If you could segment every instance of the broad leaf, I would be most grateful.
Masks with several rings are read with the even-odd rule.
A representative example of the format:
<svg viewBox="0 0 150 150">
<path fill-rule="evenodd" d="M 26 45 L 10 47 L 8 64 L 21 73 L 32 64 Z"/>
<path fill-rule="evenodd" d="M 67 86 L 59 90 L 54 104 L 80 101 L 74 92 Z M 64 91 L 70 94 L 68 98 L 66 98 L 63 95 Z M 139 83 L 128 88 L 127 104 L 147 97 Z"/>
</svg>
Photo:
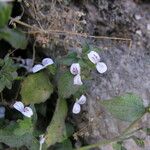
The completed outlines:
<svg viewBox="0 0 150 150">
<path fill-rule="evenodd" d="M 16 147 L 18 148 L 22 146 L 25 146 L 29 148 L 29 150 L 35 150 L 39 149 L 39 143 L 36 139 L 32 134 L 27 133 L 21 136 L 17 136 L 12 134 L 10 135 L 6 134 L 4 130 L 0 130 L 0 142 L 4 143 L 10 147 L 14 147 L 12 148 Z"/>
<path fill-rule="evenodd" d="M 37 74 L 32 74 L 26 77 L 23 82 L 21 88 L 21 92 L 22 102 L 26 104 L 32 104 L 44 102 L 49 98 L 53 91 L 53 87 L 50 81 L 48 76 L 41 71 L 42 72 L 35 73 Z"/>
<path fill-rule="evenodd" d="M 2 129 L 0 129 L 0 142 L 4 143 L 9 146 L 12 147 L 16 147 L 18 148 L 22 146 L 26 146 L 30 148 L 32 150 L 37 150 L 39 148 L 39 144 L 33 135 L 33 132 L 32 123 L 30 119 L 26 119 L 24 120 L 18 120 L 15 124 L 15 122 L 10 123 L 9 125 Z"/>
<path fill-rule="evenodd" d="M 133 121 L 137 119 L 142 116 L 145 112 L 145 109 L 142 102 L 141 98 L 140 98 L 137 96 L 133 94 L 130 93 L 125 95 L 117 97 L 116 97 L 110 100 L 106 100 L 100 103 L 106 108 L 107 112 L 108 111 L 115 117 L 121 120 L 126 121 L 132 122 Z"/>
<path fill-rule="evenodd" d="M 8 3 L 0 2 L 0 28 L 5 27 L 3 26 L 7 25 L 9 18 L 10 17 L 12 8 L 11 5 L 6 4 Z"/>
<path fill-rule="evenodd" d="M 67 72 L 65 73 L 59 78 L 58 85 L 58 90 L 60 97 L 64 98 L 68 98 L 72 95 L 76 93 L 82 86 L 76 85 L 73 84 L 73 79 L 74 77 L 71 73 Z"/>
<path fill-rule="evenodd" d="M 19 49 L 17 48 L 24 49 L 25 49 L 27 45 L 27 40 L 25 36 L 22 32 L 19 31 L 14 29 L 10 29 L 6 27 L 5 28 L 1 28 L 0 31 L 0 38 L 1 38 L 5 40 L 11 44 L 14 48 Z"/>
<path fill-rule="evenodd" d="M 54 115 L 50 124 L 47 128 L 46 138 L 46 142 L 47 146 L 49 146 L 53 145 L 58 142 L 59 143 L 66 139 L 67 137 L 65 122 L 65 119 L 67 115 L 67 105 L 65 100 L 63 99 L 58 99 L 56 108 L 54 114 Z"/>
<path fill-rule="evenodd" d="M 2 61 L 2 59 L 0 59 L 1 62 L 0 65 L 1 68 L 0 73 L 0 92 L 6 87 L 9 89 L 11 89 L 13 80 L 15 80 L 17 76 L 17 71 L 16 73 L 17 68 L 13 61 L 10 57 L 6 56 L 5 57 Z"/>
</svg>

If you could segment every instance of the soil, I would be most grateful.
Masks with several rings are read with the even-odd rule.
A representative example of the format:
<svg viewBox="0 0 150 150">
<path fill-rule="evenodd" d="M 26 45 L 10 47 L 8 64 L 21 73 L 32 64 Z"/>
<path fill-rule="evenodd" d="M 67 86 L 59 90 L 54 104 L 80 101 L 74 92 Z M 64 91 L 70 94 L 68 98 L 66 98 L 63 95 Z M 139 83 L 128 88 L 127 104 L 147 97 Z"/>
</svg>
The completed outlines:
<svg viewBox="0 0 150 150">
<path fill-rule="evenodd" d="M 116 119 L 102 109 L 98 102 L 101 100 L 109 99 L 115 96 L 121 95 L 128 92 L 133 92 L 140 96 L 143 100 L 144 105 L 147 106 L 150 102 L 150 28 L 150 1 L 116 0 L 90 0 L 92 1 L 85 0 L 80 2 L 76 0 L 68 2 L 68 4 L 64 4 L 62 0 L 52 2 L 45 0 L 39 0 L 35 3 L 33 0 L 29 7 L 25 11 L 27 17 L 28 15 L 27 23 L 33 26 L 37 26 L 48 31 L 51 30 L 70 31 L 68 35 L 68 33 L 58 34 L 33 34 L 31 41 L 36 38 L 38 48 L 37 53 L 48 56 L 55 57 L 60 55 L 61 56 L 67 53 L 67 51 L 80 51 L 82 45 L 86 42 L 102 49 L 100 53 L 102 61 L 106 62 L 108 69 L 107 73 L 100 75 L 95 71 L 92 72 L 93 79 L 91 82 L 91 86 L 88 92 L 88 97 L 87 104 L 82 107 L 82 111 L 80 115 L 74 115 L 73 120 L 77 128 L 78 139 L 76 141 L 76 147 L 86 144 L 94 143 L 103 139 L 109 139 L 121 133 L 125 127 L 129 124 Z M 124 141 L 124 145 L 127 150 L 148 150 L 150 146 L 150 136 L 146 136 L 143 131 L 136 135 L 145 139 L 145 148 L 138 147 L 133 140 L 128 140 Z M 80 36 L 75 36 L 71 33 L 85 33 L 89 35 L 97 36 L 118 37 L 132 39 L 132 43 L 130 46 L 128 40 L 122 41 L 123 40 L 99 39 L 92 38 L 90 37 L 84 38 Z M 137 126 L 150 126 L 150 116 L 147 114 Z M 112 150 L 112 144 L 98 149 L 105 150 Z M 32 32 L 36 30 L 30 29 L 29 32 Z"/>
</svg>

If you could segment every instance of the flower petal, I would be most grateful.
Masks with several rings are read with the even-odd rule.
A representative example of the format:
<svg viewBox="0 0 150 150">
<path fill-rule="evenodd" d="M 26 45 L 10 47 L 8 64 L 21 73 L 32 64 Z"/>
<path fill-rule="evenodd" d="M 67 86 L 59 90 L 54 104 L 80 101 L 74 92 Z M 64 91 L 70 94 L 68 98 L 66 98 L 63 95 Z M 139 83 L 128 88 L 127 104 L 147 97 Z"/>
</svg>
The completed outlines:
<svg viewBox="0 0 150 150">
<path fill-rule="evenodd" d="M 72 111 L 74 114 L 78 114 L 81 110 L 81 108 L 80 104 L 76 103 L 75 102 L 72 110 Z"/>
<path fill-rule="evenodd" d="M 0 107 L 0 119 L 5 117 L 5 107 L 1 106 Z"/>
<path fill-rule="evenodd" d="M 15 109 L 21 112 L 24 110 L 24 104 L 22 102 L 18 101 L 16 101 L 13 106 Z"/>
<path fill-rule="evenodd" d="M 99 62 L 96 64 L 96 68 L 99 73 L 105 73 L 107 71 L 107 67 L 105 63 L 101 62 Z"/>
<path fill-rule="evenodd" d="M 43 66 L 46 67 L 49 65 L 55 64 L 54 63 L 54 61 L 50 58 L 44 58 L 42 61 Z"/>
<path fill-rule="evenodd" d="M 34 66 L 32 69 L 32 72 L 35 73 L 45 68 L 43 65 L 39 64 L 35 65 Z"/>
<path fill-rule="evenodd" d="M 40 138 L 39 142 L 41 143 L 39 144 L 43 144 L 45 142 L 45 138 L 43 134 L 39 136 Z"/>
<path fill-rule="evenodd" d="M 77 74 L 74 78 L 74 85 L 82 85 L 84 83 L 82 83 L 80 74 Z"/>
<path fill-rule="evenodd" d="M 26 60 L 25 58 L 26 64 L 27 66 L 32 67 L 33 63 L 33 59 L 27 58 Z"/>
<path fill-rule="evenodd" d="M 80 64 L 78 63 L 73 63 L 70 68 L 70 72 L 74 75 L 80 74 Z"/>
<path fill-rule="evenodd" d="M 87 96 L 83 95 L 79 98 L 79 100 L 75 102 L 81 105 L 84 104 L 85 104 L 86 100 L 86 97 Z"/>
<path fill-rule="evenodd" d="M 88 56 L 88 57 L 91 62 L 95 64 L 99 62 L 100 61 L 100 57 L 98 53 L 94 51 L 92 51 L 86 55 Z"/>
<path fill-rule="evenodd" d="M 0 106 L 0 114 L 5 114 L 5 112 L 6 110 L 4 106 Z"/>
<path fill-rule="evenodd" d="M 33 114 L 33 112 L 31 108 L 29 107 L 25 107 L 21 113 L 25 116 L 27 117 L 31 117 Z"/>
</svg>

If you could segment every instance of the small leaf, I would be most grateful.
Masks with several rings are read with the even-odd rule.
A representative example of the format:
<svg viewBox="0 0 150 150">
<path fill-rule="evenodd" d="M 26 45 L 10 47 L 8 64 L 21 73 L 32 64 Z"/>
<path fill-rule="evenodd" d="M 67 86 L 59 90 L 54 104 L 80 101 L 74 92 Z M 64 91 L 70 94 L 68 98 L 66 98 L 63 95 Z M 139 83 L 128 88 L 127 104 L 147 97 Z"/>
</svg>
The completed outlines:
<svg viewBox="0 0 150 150">
<path fill-rule="evenodd" d="M 56 144 L 51 148 L 54 150 L 73 150 L 73 148 L 70 140 L 68 139 L 66 140 L 63 141 L 63 142 Z"/>
<path fill-rule="evenodd" d="M 139 147 L 144 148 L 145 144 L 144 146 L 144 140 L 139 138 L 135 136 L 132 137 L 132 138 Z"/>
<path fill-rule="evenodd" d="M 121 149 L 122 145 L 122 144 L 118 142 L 117 143 L 113 143 L 113 150 L 123 150 Z"/>
<path fill-rule="evenodd" d="M 133 94 L 130 93 L 126 94 L 127 95 L 117 97 L 110 100 L 106 100 L 100 103 L 107 109 L 105 110 L 107 110 L 115 117 L 121 120 L 126 121 L 132 122 L 133 121 L 139 118 L 145 113 L 145 109 L 142 102 L 141 98 L 140 98 L 137 96 Z"/>
<path fill-rule="evenodd" d="M 78 85 L 74 85 L 73 82 L 73 78 L 74 76 L 69 72 L 64 73 L 59 79 L 58 84 L 58 89 L 59 95 L 63 98 L 68 98 L 72 95 L 76 93 L 82 86 Z"/>
<path fill-rule="evenodd" d="M 22 102 L 26 104 L 26 105 L 31 104 L 39 103 L 44 102 L 49 98 L 53 91 L 53 87 L 50 81 L 49 80 L 48 76 L 43 72 L 39 72 L 35 74 L 32 74 L 26 77 L 22 84 L 21 91 Z"/>
<path fill-rule="evenodd" d="M 57 70 L 56 66 L 52 65 L 50 65 L 46 67 L 46 69 L 49 75 L 55 75 Z"/>
<path fill-rule="evenodd" d="M 13 135 L 19 136 L 24 135 L 26 133 L 32 133 L 33 131 L 33 127 L 32 120 L 28 118 L 27 118 L 23 120 L 19 120 L 17 121 L 17 125 L 16 129 L 14 129 L 13 133 L 15 134 Z"/>
<path fill-rule="evenodd" d="M 1 62 L 0 68 L 1 66 L 0 75 L 0 93 L 6 86 L 9 90 L 10 89 L 12 88 L 12 84 L 13 80 L 15 80 L 17 76 L 15 76 L 13 75 L 15 74 L 17 75 L 17 71 L 16 73 L 17 68 L 14 63 L 12 59 L 10 57 L 6 56 L 5 57 Z"/>
<path fill-rule="evenodd" d="M 47 128 L 46 138 L 46 142 L 47 146 L 49 146 L 53 145 L 57 142 L 59 143 L 66 139 L 67 137 L 65 122 L 65 119 L 67 115 L 67 104 L 65 100 L 63 99 L 58 99 L 56 108 L 54 114 L 54 115 L 50 124 Z"/>
<path fill-rule="evenodd" d="M 9 122 L 11 123 L 2 129 L 0 129 L 0 142 L 4 143 L 9 146 L 14 148 L 15 147 L 20 148 L 18 147 L 25 146 L 33 148 L 31 149 L 33 150 L 37 150 L 39 148 L 39 144 L 33 135 L 33 130 L 32 123 L 30 119 L 27 119 L 23 120 L 19 120 L 16 122 Z"/>
<path fill-rule="evenodd" d="M 8 4 L 3 2 L 0 2 L 0 28 L 5 27 L 3 26 L 7 25 L 9 18 L 11 14 L 12 9 L 11 5 Z"/>
<path fill-rule="evenodd" d="M 65 55 L 62 59 L 58 60 L 59 63 L 65 65 L 69 66 L 73 63 L 77 62 L 78 61 L 77 57 L 77 53 L 73 52 L 69 53 L 66 57 Z"/>
<path fill-rule="evenodd" d="M 0 38 L 2 38 L 11 44 L 14 48 L 19 49 L 17 48 L 24 49 L 25 49 L 27 45 L 27 40 L 24 34 L 19 31 L 15 29 L 10 29 L 6 27 L 1 29 L 0 30 Z"/>
</svg>

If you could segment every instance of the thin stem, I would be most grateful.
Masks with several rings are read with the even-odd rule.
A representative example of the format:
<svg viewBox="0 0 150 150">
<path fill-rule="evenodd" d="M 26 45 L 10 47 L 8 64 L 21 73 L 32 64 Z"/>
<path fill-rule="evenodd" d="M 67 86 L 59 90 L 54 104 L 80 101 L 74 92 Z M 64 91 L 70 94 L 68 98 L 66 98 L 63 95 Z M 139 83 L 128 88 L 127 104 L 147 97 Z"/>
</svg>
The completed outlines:
<svg viewBox="0 0 150 150">
<path fill-rule="evenodd" d="M 39 150 L 42 150 L 42 144 L 40 142 L 40 145 Z"/>
<path fill-rule="evenodd" d="M 3 104 L 4 101 L 3 94 L 4 93 L 0 92 L 1 101 Z"/>
<path fill-rule="evenodd" d="M 140 121 L 138 120 L 142 120 L 141 119 L 145 114 L 147 112 L 143 113 L 143 115 L 130 124 L 123 132 L 122 134 L 124 134 L 124 135 L 128 133 L 130 130 L 131 129 Z"/>
<path fill-rule="evenodd" d="M 34 65 L 35 57 L 35 52 L 36 40 L 33 45 L 33 49 L 32 62 L 32 67 Z"/>
<path fill-rule="evenodd" d="M 44 30 L 37 27 L 34 27 L 28 24 L 14 18 L 11 18 L 12 20 L 13 21 L 28 28 L 30 28 L 34 30 L 35 31 L 30 32 L 30 34 L 43 33 L 57 34 L 62 35 L 66 34 L 71 35 L 78 36 L 86 38 L 91 38 L 100 39 L 115 40 L 125 41 L 129 41 L 129 47 L 131 47 L 132 41 L 131 39 L 127 38 L 115 37 L 101 36 L 97 36 L 89 35 L 85 33 L 78 33 L 69 31 L 55 30 Z"/>
<path fill-rule="evenodd" d="M 77 150 L 88 150 L 92 148 L 101 147 L 99 146 L 104 146 L 111 143 L 116 142 L 122 141 L 128 139 L 136 132 L 142 128 L 138 128 L 140 129 L 137 129 L 125 135 L 122 135 L 122 134 L 119 136 L 109 140 L 105 140 L 98 142 L 98 143 L 87 146 L 85 146 L 80 148 L 74 149 Z"/>
</svg>

